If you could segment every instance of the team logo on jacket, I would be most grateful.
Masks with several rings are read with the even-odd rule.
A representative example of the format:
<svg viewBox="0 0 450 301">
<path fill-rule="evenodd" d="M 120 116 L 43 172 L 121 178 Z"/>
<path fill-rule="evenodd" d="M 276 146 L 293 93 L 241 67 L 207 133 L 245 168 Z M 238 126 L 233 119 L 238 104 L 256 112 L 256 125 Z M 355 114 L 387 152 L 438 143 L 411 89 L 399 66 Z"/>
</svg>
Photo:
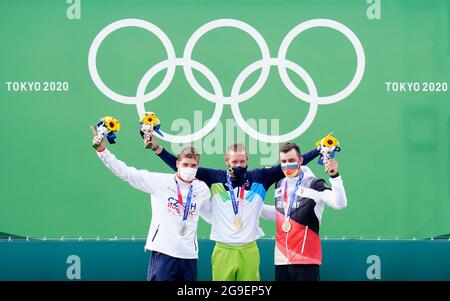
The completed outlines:
<svg viewBox="0 0 450 301">
<path fill-rule="evenodd" d="M 178 200 L 173 197 L 169 197 L 167 201 L 167 207 L 169 211 L 170 212 L 174 214 L 183 214 L 184 210 L 184 206 L 181 206 L 178 202 Z M 189 216 L 193 216 L 195 214 L 196 210 L 196 203 L 191 203 L 188 214 Z"/>
</svg>

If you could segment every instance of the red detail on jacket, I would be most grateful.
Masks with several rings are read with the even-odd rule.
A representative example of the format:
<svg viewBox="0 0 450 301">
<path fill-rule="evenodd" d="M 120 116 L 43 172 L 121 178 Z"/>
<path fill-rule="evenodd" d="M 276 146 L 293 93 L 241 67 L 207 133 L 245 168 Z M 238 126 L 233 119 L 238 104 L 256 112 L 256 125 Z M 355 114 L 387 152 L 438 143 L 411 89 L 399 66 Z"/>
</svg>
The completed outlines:
<svg viewBox="0 0 450 301">
<path fill-rule="evenodd" d="M 289 264 L 322 264 L 322 254 L 320 236 L 316 233 L 305 226 L 291 219 L 290 222 L 292 227 L 290 231 L 286 233 L 282 230 L 282 224 L 285 220 L 285 216 L 279 212 L 277 212 L 276 219 L 276 246 L 282 253 L 286 257 Z"/>
</svg>

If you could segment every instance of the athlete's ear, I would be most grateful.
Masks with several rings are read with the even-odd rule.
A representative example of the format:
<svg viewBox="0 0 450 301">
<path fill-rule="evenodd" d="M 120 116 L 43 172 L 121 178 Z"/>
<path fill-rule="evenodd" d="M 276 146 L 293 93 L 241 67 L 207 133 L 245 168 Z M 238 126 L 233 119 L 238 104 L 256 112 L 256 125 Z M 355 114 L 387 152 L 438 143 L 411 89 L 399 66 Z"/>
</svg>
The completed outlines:
<svg viewBox="0 0 450 301">
<path fill-rule="evenodd" d="M 228 165 L 229 161 L 229 156 L 227 155 L 225 155 L 224 160 L 227 165 Z"/>
<path fill-rule="evenodd" d="M 177 159 L 176 164 L 177 170 L 179 167 L 180 161 L 178 160 Z"/>
<path fill-rule="evenodd" d="M 299 166 L 302 165 L 303 161 L 303 156 L 300 156 L 299 159 Z"/>
</svg>

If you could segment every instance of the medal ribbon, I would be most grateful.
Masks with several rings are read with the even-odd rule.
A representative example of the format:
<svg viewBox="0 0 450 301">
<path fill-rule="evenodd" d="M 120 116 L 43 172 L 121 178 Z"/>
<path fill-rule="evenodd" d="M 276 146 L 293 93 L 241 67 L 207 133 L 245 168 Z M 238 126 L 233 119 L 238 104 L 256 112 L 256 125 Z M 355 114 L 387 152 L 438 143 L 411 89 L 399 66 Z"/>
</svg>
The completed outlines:
<svg viewBox="0 0 450 301">
<path fill-rule="evenodd" d="M 295 185 L 295 187 L 291 194 L 291 196 L 288 203 L 287 195 L 288 187 L 288 179 L 286 178 L 284 190 L 283 195 L 283 199 L 286 204 L 288 204 L 288 209 L 286 212 L 286 206 L 284 207 L 285 215 L 285 219 L 289 219 L 290 217 L 291 212 L 292 208 L 292 205 L 296 196 L 296 193 L 300 185 L 303 178 L 304 174 L 302 171 L 301 174 L 298 179 Z"/>
<path fill-rule="evenodd" d="M 233 187 L 231 182 L 231 178 L 228 172 L 227 173 L 227 185 L 229 190 L 230 198 L 232 203 L 233 209 L 235 215 L 238 215 L 238 209 L 239 205 L 237 200 L 236 202 L 236 197 L 234 193 Z M 239 195 L 239 201 L 242 201 L 244 197 L 245 187 L 245 186 L 246 185 L 242 184 Z"/>
<path fill-rule="evenodd" d="M 175 177 L 175 182 L 177 187 L 177 191 L 178 203 L 180 206 L 180 208 L 183 208 L 183 222 L 187 219 L 191 202 L 192 196 L 192 194 L 193 188 L 191 184 L 189 190 L 187 197 L 185 205 L 183 207 L 183 199 L 179 185 L 179 184 Z"/>
</svg>

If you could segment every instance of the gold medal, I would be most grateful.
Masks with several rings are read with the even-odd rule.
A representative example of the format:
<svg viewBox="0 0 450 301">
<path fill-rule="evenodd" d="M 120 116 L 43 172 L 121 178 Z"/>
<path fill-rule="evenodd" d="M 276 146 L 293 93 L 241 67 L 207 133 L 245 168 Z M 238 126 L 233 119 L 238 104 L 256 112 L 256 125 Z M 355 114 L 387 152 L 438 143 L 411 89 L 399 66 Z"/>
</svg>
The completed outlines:
<svg viewBox="0 0 450 301">
<path fill-rule="evenodd" d="M 179 229 L 179 234 L 183 236 L 187 233 L 187 228 L 186 223 L 182 223 L 182 224 Z"/>
<path fill-rule="evenodd" d="M 289 220 L 285 220 L 282 224 L 282 228 L 283 232 L 287 233 L 288 232 L 291 230 L 292 226 Z"/>
<path fill-rule="evenodd" d="M 234 220 L 234 225 L 237 230 L 241 230 L 243 226 L 243 221 L 238 217 L 237 216 Z"/>
</svg>

